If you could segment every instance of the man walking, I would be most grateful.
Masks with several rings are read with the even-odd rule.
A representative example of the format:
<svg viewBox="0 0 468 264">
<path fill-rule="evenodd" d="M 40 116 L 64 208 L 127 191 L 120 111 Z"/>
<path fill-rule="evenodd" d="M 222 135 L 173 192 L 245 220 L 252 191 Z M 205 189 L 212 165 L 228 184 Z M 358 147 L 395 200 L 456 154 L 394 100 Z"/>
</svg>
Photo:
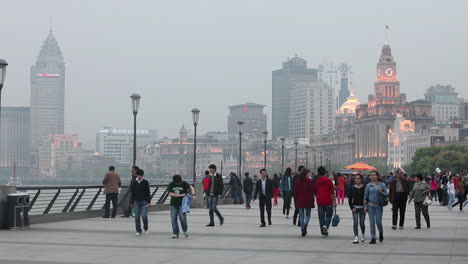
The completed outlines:
<svg viewBox="0 0 468 264">
<path fill-rule="evenodd" d="M 140 216 L 143 221 L 143 227 L 145 234 L 149 234 L 147 212 L 149 207 L 151 203 L 151 197 L 149 183 L 144 177 L 144 172 L 141 168 L 136 171 L 137 177 L 134 182 L 131 186 L 131 203 L 135 211 L 135 216 L 136 236 L 140 236 L 142 232 Z"/>
<path fill-rule="evenodd" d="M 104 179 L 102 183 L 105 187 L 104 192 L 106 194 L 105 209 L 105 214 L 103 218 L 109 218 L 110 204 L 111 200 L 112 202 L 112 208 L 113 206 L 112 214 L 111 218 L 115 218 L 117 212 L 118 206 L 118 201 L 119 187 L 121 187 L 121 179 L 119 175 L 115 172 L 115 168 L 114 166 L 110 166 L 109 168 L 109 172 L 106 174 Z"/>
<path fill-rule="evenodd" d="M 408 181 L 404 177 L 404 173 L 401 169 L 397 169 L 396 173 L 396 178 L 391 182 L 389 190 L 389 202 L 392 203 L 392 229 L 396 231 L 396 227 L 398 220 L 398 212 L 400 213 L 399 230 L 404 228 L 406 205 L 410 189 Z"/>
<path fill-rule="evenodd" d="M 253 184 L 254 186 L 253 180 L 249 177 L 249 173 L 247 171 L 245 174 L 245 178 L 243 181 L 243 190 L 245 194 L 246 198 L 246 203 L 245 205 L 246 209 L 250 209 L 251 208 L 250 204 L 252 199 L 253 189 Z"/>
<path fill-rule="evenodd" d="M 228 175 L 230 175 L 230 180 L 229 182 L 231 190 L 231 198 L 233 199 L 233 203 L 236 204 L 240 203 L 239 196 L 239 191 L 241 190 L 239 184 L 239 182 L 235 173 L 233 172 L 232 172 Z"/>
<path fill-rule="evenodd" d="M 295 183 L 299 175 L 302 171 L 304 168 L 303 164 L 298 167 L 298 173 L 295 174 L 292 179 L 293 180 L 292 189 L 292 197 L 294 197 L 294 189 Z M 294 198 L 295 211 L 294 209 L 293 220 L 293 225 L 296 225 L 296 222 L 299 214 L 299 210 L 296 205 L 296 201 Z M 297 226 L 300 226 L 300 224 L 301 223 L 297 222 Z"/>
<path fill-rule="evenodd" d="M 124 215 L 121 217 L 129 217 L 132 213 L 132 209 L 130 201 L 130 190 L 131 186 L 136 178 L 137 178 L 136 173 L 136 171 L 140 168 L 137 166 L 132 166 L 131 173 L 131 177 L 129 185 L 126 196 L 127 200 L 126 198 L 124 204 L 123 210 L 124 208 Z"/>
<path fill-rule="evenodd" d="M 272 224 L 271 219 L 271 215 L 272 203 L 271 199 L 273 198 L 273 185 L 272 180 L 268 178 L 266 169 L 261 169 L 260 172 L 261 176 L 261 180 L 257 181 L 253 200 L 255 201 L 258 195 L 259 195 L 260 218 L 261 222 L 260 227 L 265 227 L 266 225 L 264 212 L 266 207 L 267 214 L 268 220 L 268 224 L 271 225 Z"/>
<path fill-rule="evenodd" d="M 329 178 L 325 176 L 326 170 L 324 166 L 320 166 L 318 169 L 318 177 L 314 184 L 314 188 L 318 207 L 318 214 L 321 231 L 322 236 L 328 236 L 328 229 L 329 229 L 333 214 L 333 210 L 332 206 L 334 205 L 333 200 L 333 196 L 335 193 L 335 189 L 333 183 Z"/>
<path fill-rule="evenodd" d="M 221 226 L 224 222 L 224 218 L 221 214 L 217 208 L 218 199 L 222 196 L 224 188 L 223 179 L 221 175 L 215 171 L 217 170 L 216 165 L 212 164 L 209 166 L 210 176 L 209 187 L 206 196 L 208 196 L 208 202 L 209 210 L 210 222 L 207 227 L 215 226 L 214 221 L 214 213 L 218 216 Z"/>
</svg>

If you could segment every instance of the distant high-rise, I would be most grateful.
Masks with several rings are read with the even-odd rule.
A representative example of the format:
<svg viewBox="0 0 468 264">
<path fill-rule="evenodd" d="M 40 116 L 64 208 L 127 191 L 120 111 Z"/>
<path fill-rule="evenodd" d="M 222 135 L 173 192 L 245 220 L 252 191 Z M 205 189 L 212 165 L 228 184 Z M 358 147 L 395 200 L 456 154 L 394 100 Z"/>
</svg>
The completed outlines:
<svg viewBox="0 0 468 264">
<path fill-rule="evenodd" d="M 310 85 L 310 83 L 317 81 L 317 70 L 307 68 L 307 61 L 296 56 L 294 58 L 290 59 L 283 63 L 283 68 L 272 72 L 272 137 L 273 139 L 284 136 L 285 137 L 289 137 L 290 113 L 290 91 L 296 88 Z"/>
<path fill-rule="evenodd" d="M 16 162 L 16 167 L 20 175 L 25 175 L 28 173 L 30 165 L 30 107 L 1 107 L 0 144 L 0 169 L 8 175 Z"/>
<path fill-rule="evenodd" d="M 343 63 L 339 64 L 337 68 L 333 63 L 329 62 L 328 63 L 320 64 L 318 71 L 318 79 L 328 84 L 329 87 L 333 90 L 336 97 L 336 109 L 340 108 L 350 95 L 351 81 L 352 73 L 350 64 Z"/>
<path fill-rule="evenodd" d="M 65 96 L 65 63 L 59 46 L 51 30 L 47 38 L 43 44 L 35 64 L 31 68 L 31 137 L 32 151 L 38 154 L 41 144 L 48 139 L 51 134 L 64 134 L 64 118 Z"/>
<path fill-rule="evenodd" d="M 436 124 L 447 124 L 454 121 L 458 120 L 460 115 L 460 109 L 459 104 L 458 93 L 456 93 L 455 88 L 450 85 L 445 86 L 439 85 L 429 87 L 426 94 L 424 98 L 432 103 L 432 116 L 434 116 Z"/>
<path fill-rule="evenodd" d="M 244 104 L 229 106 L 228 127 L 228 138 L 231 140 L 235 140 L 238 136 L 238 127 L 237 122 L 240 121 L 244 122 L 244 125 L 242 126 L 243 138 L 250 141 L 263 141 L 263 131 L 266 131 L 267 127 L 267 118 L 263 111 L 265 105 L 253 103 Z"/>
</svg>

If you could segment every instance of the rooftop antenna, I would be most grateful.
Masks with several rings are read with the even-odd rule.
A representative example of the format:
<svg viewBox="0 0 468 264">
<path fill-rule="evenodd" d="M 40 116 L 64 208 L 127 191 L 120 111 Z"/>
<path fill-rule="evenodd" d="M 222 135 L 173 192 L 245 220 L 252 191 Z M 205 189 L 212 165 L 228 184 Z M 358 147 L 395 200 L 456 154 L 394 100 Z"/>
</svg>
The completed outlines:
<svg viewBox="0 0 468 264">
<path fill-rule="evenodd" d="M 52 16 L 50 18 L 50 34 L 54 33 L 53 32 L 53 25 L 52 27 L 53 23 Z"/>
</svg>

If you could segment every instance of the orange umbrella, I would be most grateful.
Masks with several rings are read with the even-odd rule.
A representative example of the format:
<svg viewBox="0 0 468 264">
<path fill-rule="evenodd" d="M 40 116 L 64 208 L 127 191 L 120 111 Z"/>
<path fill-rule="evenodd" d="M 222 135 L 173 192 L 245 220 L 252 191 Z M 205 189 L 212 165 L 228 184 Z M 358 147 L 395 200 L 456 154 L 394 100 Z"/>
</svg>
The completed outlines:
<svg viewBox="0 0 468 264">
<path fill-rule="evenodd" d="M 370 171 L 377 170 L 376 168 L 367 164 L 360 162 L 358 162 L 358 163 L 344 167 L 347 169 L 352 170 L 366 170 Z"/>
</svg>

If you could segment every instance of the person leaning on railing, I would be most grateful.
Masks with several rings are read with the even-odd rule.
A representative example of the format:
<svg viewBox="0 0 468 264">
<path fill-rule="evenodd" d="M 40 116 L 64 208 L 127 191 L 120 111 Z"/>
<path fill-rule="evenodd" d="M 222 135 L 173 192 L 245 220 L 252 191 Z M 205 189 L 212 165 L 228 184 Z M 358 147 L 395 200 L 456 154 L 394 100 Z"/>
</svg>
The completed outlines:
<svg viewBox="0 0 468 264">
<path fill-rule="evenodd" d="M 105 214 L 102 218 L 109 218 L 110 204 L 111 200 L 112 202 L 113 209 L 112 212 L 112 218 L 116 218 L 115 217 L 117 213 L 118 205 L 118 201 L 119 187 L 121 187 L 121 180 L 120 175 L 115 172 L 115 168 L 114 166 L 110 166 L 109 168 L 109 172 L 106 174 L 104 179 L 102 183 L 105 186 L 104 191 L 105 195 L 106 193 L 105 210 Z"/>
</svg>

